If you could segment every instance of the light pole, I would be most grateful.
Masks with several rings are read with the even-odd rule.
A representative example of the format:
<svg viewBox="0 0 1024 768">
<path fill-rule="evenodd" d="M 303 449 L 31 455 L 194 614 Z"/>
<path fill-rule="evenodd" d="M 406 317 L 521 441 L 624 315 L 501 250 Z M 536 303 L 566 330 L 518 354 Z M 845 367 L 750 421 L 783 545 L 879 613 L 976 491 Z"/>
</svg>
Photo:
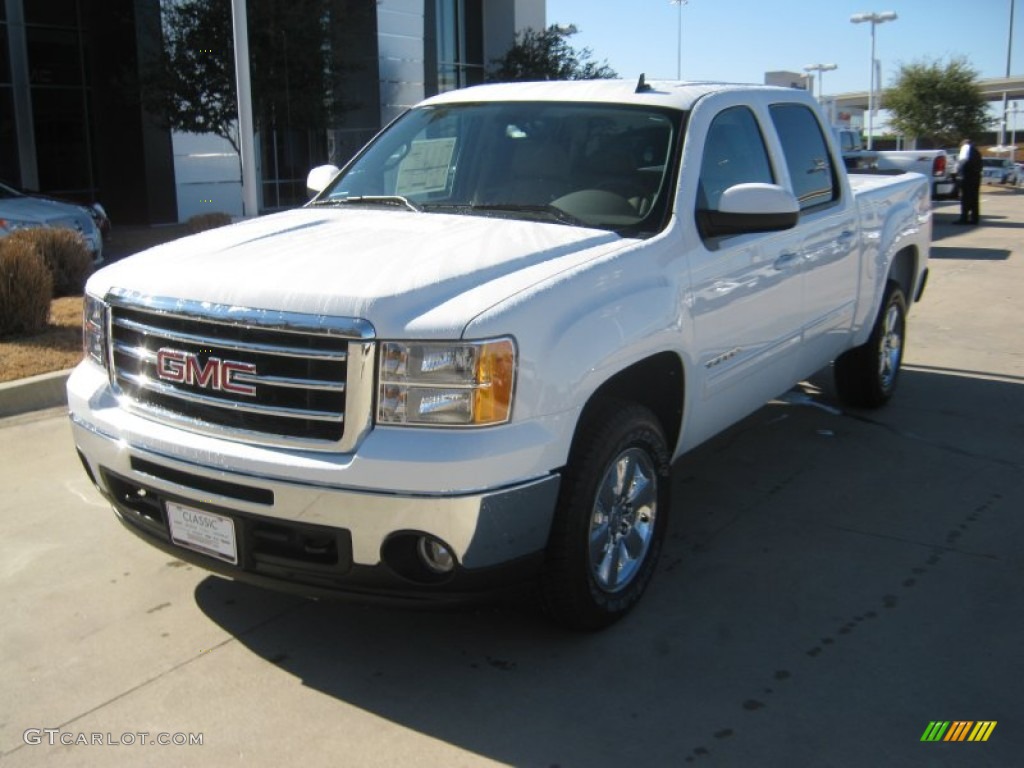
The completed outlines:
<svg viewBox="0 0 1024 768">
<path fill-rule="evenodd" d="M 670 4 L 678 6 L 678 23 L 677 46 L 677 80 L 681 80 L 682 38 L 682 6 L 687 4 L 688 0 L 670 0 Z"/>
<path fill-rule="evenodd" d="M 1010 160 L 1016 162 L 1016 118 L 1019 111 L 1016 100 L 1012 104 L 1012 109 L 1007 110 L 1007 119 L 1010 125 L 1011 136 L 1010 143 Z M 1020 185 L 1022 180 L 1018 177 L 1018 185 Z"/>
<path fill-rule="evenodd" d="M 820 104 L 822 95 L 823 72 L 828 71 L 836 70 L 839 66 L 833 62 L 829 64 L 817 64 L 805 66 L 803 71 L 810 72 L 818 72 L 818 92 L 817 97 Z"/>
<path fill-rule="evenodd" d="M 873 149 L 873 114 L 875 107 L 876 76 L 875 49 L 876 34 L 875 29 L 877 25 L 889 21 L 898 19 L 897 13 L 891 11 L 880 12 L 860 13 L 851 16 L 850 21 L 855 24 L 860 23 L 871 22 L 871 59 L 868 116 L 867 149 Z"/>
<path fill-rule="evenodd" d="M 1006 69 L 1006 78 L 1009 79 L 1011 75 L 1012 52 L 1015 0 L 1010 0 L 1010 9 Z M 1000 139 L 1000 145 L 1005 145 L 1005 130 L 1007 115 L 1007 108 L 1008 94 L 1004 90 L 1003 97 L 1003 121 Z"/>
<path fill-rule="evenodd" d="M 240 156 L 243 217 L 256 217 L 258 213 L 258 180 L 256 175 L 254 126 L 252 105 L 247 20 L 247 9 L 245 0 L 232 0 L 232 20 L 239 121 L 238 129 Z"/>
</svg>

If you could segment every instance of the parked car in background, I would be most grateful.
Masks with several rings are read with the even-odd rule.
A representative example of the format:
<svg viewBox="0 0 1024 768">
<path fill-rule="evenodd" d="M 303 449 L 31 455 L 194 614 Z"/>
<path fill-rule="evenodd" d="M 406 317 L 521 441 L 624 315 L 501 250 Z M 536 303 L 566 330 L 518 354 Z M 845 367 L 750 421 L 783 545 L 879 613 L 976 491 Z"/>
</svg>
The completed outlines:
<svg viewBox="0 0 1024 768">
<path fill-rule="evenodd" d="M 29 189 L 12 187 L 12 185 L 3 183 L 2 185 L 31 198 L 51 201 L 84 209 L 92 218 L 104 241 L 108 240 L 111 232 L 111 221 L 104 207 L 98 202 L 87 205 L 72 200 L 59 198 Z"/>
<path fill-rule="evenodd" d="M 956 156 L 950 157 L 948 150 L 869 150 L 864 147 L 859 130 L 833 127 L 833 133 L 848 171 L 869 171 L 890 172 L 894 171 L 917 172 L 930 179 L 932 197 L 938 199 L 959 197 L 959 188 L 956 177 Z"/>
<path fill-rule="evenodd" d="M 943 151 L 946 153 L 946 164 L 953 187 L 949 197 L 958 200 L 960 193 L 959 164 L 959 148 L 947 148 Z"/>
<path fill-rule="evenodd" d="M 4 237 L 19 229 L 42 227 L 68 228 L 78 232 L 82 235 L 95 263 L 102 262 L 103 236 L 99 222 L 105 221 L 109 232 L 109 220 L 99 203 L 93 209 L 48 198 L 26 194 L 8 185 L 0 183 L 0 237 Z"/>
<path fill-rule="evenodd" d="M 1007 158 L 983 158 L 982 177 L 982 182 L 992 184 L 1016 184 L 1018 177 L 1017 169 L 1014 163 Z"/>
<path fill-rule="evenodd" d="M 931 180 L 932 198 L 937 199 L 952 198 L 958 196 L 958 186 L 954 177 L 954 166 L 950 164 L 945 150 L 926 149 L 924 150 L 889 150 L 876 152 L 876 168 L 882 171 L 896 170 L 920 173 Z"/>
<path fill-rule="evenodd" d="M 92 218 L 104 241 L 109 240 L 111 229 L 111 221 L 104 207 L 99 202 L 95 202 L 88 206 L 83 206 Z M 39 195 L 33 195 L 45 199 L 49 199 Z"/>
</svg>

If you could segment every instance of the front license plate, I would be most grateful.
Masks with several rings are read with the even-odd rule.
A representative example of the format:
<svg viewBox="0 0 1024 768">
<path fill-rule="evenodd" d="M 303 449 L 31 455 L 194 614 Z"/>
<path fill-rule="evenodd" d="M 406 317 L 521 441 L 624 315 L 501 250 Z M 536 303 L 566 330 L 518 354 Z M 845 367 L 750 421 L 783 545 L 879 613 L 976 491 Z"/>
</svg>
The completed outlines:
<svg viewBox="0 0 1024 768">
<path fill-rule="evenodd" d="M 166 508 L 171 538 L 173 543 L 217 558 L 224 561 L 237 565 L 238 561 L 234 522 L 231 518 L 172 502 L 166 502 Z"/>
</svg>

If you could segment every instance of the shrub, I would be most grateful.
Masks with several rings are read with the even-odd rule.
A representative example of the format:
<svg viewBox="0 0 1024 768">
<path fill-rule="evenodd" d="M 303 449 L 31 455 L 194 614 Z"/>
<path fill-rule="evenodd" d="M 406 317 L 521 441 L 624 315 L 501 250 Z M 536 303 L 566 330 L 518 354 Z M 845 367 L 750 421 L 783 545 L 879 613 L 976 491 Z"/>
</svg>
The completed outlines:
<svg viewBox="0 0 1024 768">
<path fill-rule="evenodd" d="M 211 212 L 192 216 L 186 221 L 186 225 L 190 233 L 196 233 L 207 230 L 216 228 L 230 224 L 232 220 L 229 214 L 221 212 Z"/>
<path fill-rule="evenodd" d="M 53 228 L 42 227 L 20 230 L 10 235 L 8 239 L 17 242 L 26 242 L 37 250 L 53 277 L 53 295 L 56 297 L 82 294 L 86 280 L 92 272 L 92 258 L 81 234 L 65 228 Z"/>
<path fill-rule="evenodd" d="M 52 273 L 47 268 L 40 253 L 30 244 L 13 237 L 0 238 L 0 337 L 19 335 L 32 335 L 45 329 L 49 314 L 53 283 Z"/>
</svg>

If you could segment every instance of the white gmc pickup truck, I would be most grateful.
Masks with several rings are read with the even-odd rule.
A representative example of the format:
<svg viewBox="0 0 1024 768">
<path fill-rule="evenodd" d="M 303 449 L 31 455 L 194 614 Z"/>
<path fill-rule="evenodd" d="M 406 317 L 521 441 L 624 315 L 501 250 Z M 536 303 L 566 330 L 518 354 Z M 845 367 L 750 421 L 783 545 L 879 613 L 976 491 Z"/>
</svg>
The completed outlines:
<svg viewBox="0 0 1024 768">
<path fill-rule="evenodd" d="M 529 583 L 557 622 L 589 630 L 612 623 L 636 605 L 655 569 L 670 513 L 669 478 L 673 460 L 833 361 L 839 394 L 853 406 L 884 404 L 897 385 L 908 309 L 925 285 L 932 220 L 928 180 L 917 174 L 850 179 L 814 100 L 801 91 L 752 85 L 607 81 L 483 86 L 436 96 L 405 112 L 342 169 L 315 169 L 310 180 L 321 192 L 303 208 L 255 219 L 160 246 L 100 270 L 87 282 L 84 360 L 67 383 L 73 435 L 86 471 L 128 529 L 165 551 L 229 577 L 318 596 L 341 595 L 409 602 L 467 600 Z"/>
</svg>

